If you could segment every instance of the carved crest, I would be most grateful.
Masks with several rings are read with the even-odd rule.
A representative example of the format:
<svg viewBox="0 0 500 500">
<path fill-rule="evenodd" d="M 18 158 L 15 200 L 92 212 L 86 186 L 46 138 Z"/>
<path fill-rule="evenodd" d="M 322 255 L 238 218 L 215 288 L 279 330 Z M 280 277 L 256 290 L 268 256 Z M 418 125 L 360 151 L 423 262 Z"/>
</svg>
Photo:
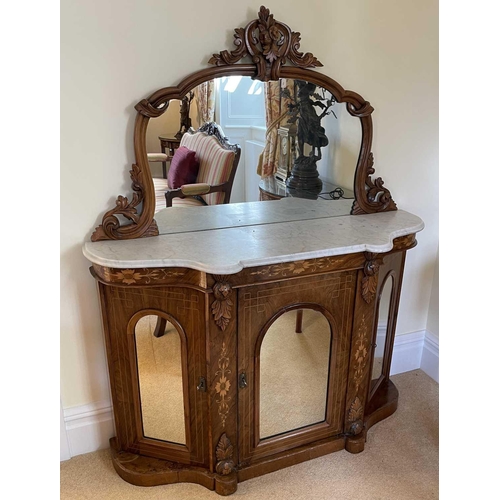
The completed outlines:
<svg viewBox="0 0 500 500">
<path fill-rule="evenodd" d="M 226 50 L 212 56 L 208 63 L 220 66 L 234 64 L 249 54 L 257 68 L 256 79 L 265 81 L 278 79 L 281 66 L 285 64 L 287 59 L 295 65 L 304 68 L 320 67 L 323 65 L 310 53 L 303 54 L 299 52 L 300 42 L 300 33 L 291 31 L 287 25 L 276 20 L 269 10 L 262 5 L 258 14 L 258 19 L 252 21 L 244 28 L 236 28 L 234 34 L 236 49 L 230 52 Z"/>
<path fill-rule="evenodd" d="M 218 277 L 218 280 L 213 287 L 215 299 L 211 306 L 212 313 L 216 324 L 221 330 L 225 330 L 231 317 L 232 302 L 230 298 L 232 291 L 231 285 L 228 282 L 224 281 L 222 277 Z"/>
<path fill-rule="evenodd" d="M 230 441 L 225 432 L 223 433 L 218 443 L 216 450 L 216 457 L 217 461 L 216 466 L 216 472 L 221 475 L 228 475 L 235 470 L 235 465 L 233 459 L 233 447 Z"/>
</svg>

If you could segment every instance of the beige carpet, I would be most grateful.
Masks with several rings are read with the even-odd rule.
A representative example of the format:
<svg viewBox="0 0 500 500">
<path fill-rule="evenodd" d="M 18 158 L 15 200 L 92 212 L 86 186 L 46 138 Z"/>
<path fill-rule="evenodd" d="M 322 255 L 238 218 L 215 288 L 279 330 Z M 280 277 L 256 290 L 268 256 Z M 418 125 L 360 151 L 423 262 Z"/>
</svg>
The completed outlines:
<svg viewBox="0 0 500 500">
<path fill-rule="evenodd" d="M 417 370 L 392 377 L 400 391 L 399 409 L 396 413 L 370 430 L 364 452 L 354 455 L 341 451 L 250 480 L 239 484 L 237 492 L 231 497 L 252 500 L 423 500 L 438 499 L 438 384 L 421 371 Z M 122 480 L 113 469 L 108 449 L 75 457 L 61 464 L 61 500 L 81 499 L 116 500 L 192 500 L 221 498 L 217 494 L 195 484 L 178 484 L 144 488 L 131 485 Z"/>
</svg>

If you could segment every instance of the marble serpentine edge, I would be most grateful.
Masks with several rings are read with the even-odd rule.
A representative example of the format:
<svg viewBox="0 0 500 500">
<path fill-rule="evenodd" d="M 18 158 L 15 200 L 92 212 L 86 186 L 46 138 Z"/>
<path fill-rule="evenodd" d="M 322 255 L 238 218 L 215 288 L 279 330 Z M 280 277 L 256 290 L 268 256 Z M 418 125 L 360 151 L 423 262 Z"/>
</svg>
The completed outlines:
<svg viewBox="0 0 500 500">
<path fill-rule="evenodd" d="M 234 274 L 245 268 L 287 262 L 361 252 L 383 253 L 391 250 L 394 238 L 418 232 L 425 228 L 421 218 L 401 210 L 367 215 L 345 216 L 268 224 L 258 224 L 247 226 L 180 233 L 132 240 L 92 242 L 85 243 L 83 250 L 85 257 L 95 264 L 115 268 L 185 267 L 213 274 Z"/>
</svg>

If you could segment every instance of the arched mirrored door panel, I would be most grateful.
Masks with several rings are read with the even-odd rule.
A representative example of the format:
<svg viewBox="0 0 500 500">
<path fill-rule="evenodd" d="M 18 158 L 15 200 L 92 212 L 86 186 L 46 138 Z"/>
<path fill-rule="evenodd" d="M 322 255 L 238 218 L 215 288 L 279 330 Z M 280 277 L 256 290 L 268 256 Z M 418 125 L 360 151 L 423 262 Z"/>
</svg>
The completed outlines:
<svg viewBox="0 0 500 500">
<path fill-rule="evenodd" d="M 383 288 L 378 300 L 378 316 L 375 346 L 373 355 L 371 381 L 372 392 L 377 388 L 379 380 L 384 376 L 384 361 L 386 353 L 390 313 L 390 306 L 394 283 L 393 275 L 389 275 L 383 284 Z"/>
<path fill-rule="evenodd" d="M 135 343 L 137 358 L 137 369 L 140 405 L 144 437 L 180 444 L 186 444 L 185 409 L 183 366 L 185 362 L 185 343 L 175 326 L 164 318 L 157 315 L 148 315 L 140 318 L 135 327 Z"/>
<path fill-rule="evenodd" d="M 325 421 L 332 340 L 331 328 L 328 320 L 321 312 L 310 309 L 291 310 L 279 316 L 268 329 L 263 339 L 260 350 L 259 431 L 260 440 L 317 423 Z"/>
</svg>

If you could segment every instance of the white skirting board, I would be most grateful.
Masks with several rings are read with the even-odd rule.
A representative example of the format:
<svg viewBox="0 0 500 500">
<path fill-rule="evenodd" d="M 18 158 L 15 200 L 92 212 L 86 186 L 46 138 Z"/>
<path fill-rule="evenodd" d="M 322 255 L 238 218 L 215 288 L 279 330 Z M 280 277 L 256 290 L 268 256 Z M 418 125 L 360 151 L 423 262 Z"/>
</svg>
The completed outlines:
<svg viewBox="0 0 500 500">
<path fill-rule="evenodd" d="M 69 408 L 64 410 L 64 420 L 70 456 L 74 456 L 99 450 L 109 448 L 109 439 L 115 435 L 112 407 L 110 401 L 106 401 L 82 406 Z M 394 345 L 391 369 L 391 375 L 402 373 L 420 368 L 438 383 L 439 379 L 439 352 L 438 337 L 427 331 L 422 331 L 396 336 Z M 67 453 L 61 452 L 61 461 L 70 458 Z M 377 345 L 383 343 L 382 339 L 378 340 Z M 61 447 L 65 444 L 61 438 Z"/>
<path fill-rule="evenodd" d="M 109 439 L 115 435 L 113 415 L 112 407 L 110 401 L 105 401 L 96 403 L 70 408 L 64 410 L 64 419 L 66 426 L 66 434 L 71 457 L 82 454 L 104 449 L 109 448 Z"/>
<path fill-rule="evenodd" d="M 439 383 L 439 339 L 433 334 L 429 331 L 426 331 L 422 353 L 420 368 L 432 378 Z"/>
</svg>

